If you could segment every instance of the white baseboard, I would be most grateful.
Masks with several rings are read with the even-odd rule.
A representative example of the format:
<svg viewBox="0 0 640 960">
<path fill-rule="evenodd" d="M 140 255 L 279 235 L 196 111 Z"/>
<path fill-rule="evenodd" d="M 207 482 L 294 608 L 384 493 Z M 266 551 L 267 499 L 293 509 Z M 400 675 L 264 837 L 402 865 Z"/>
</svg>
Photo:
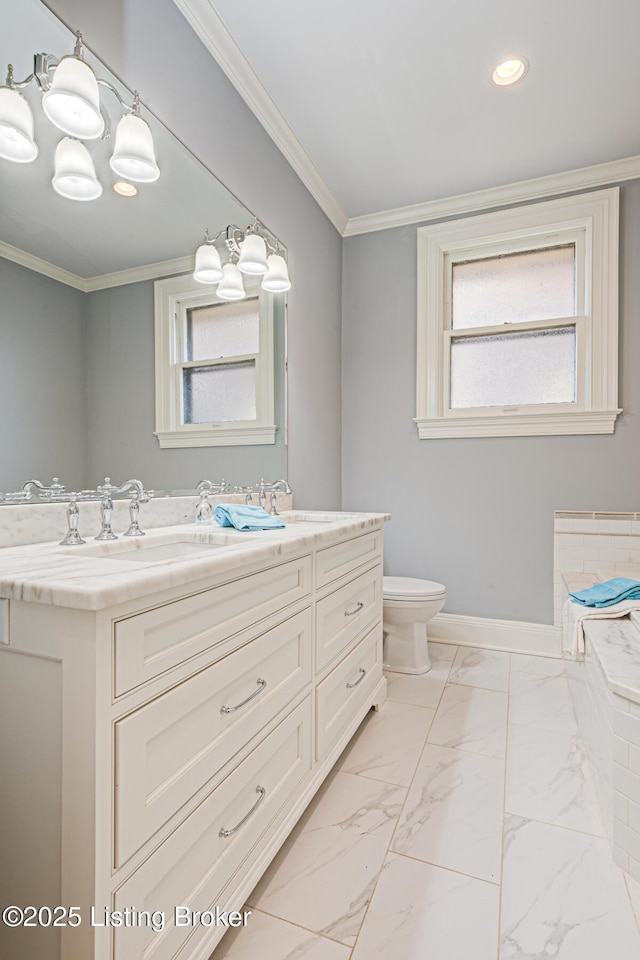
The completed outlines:
<svg viewBox="0 0 640 960">
<path fill-rule="evenodd" d="M 562 629 L 555 626 L 518 621 L 502 620 L 442 613 L 435 616 L 428 625 L 428 635 L 430 640 L 452 643 L 462 646 L 468 646 L 558 658 L 562 658 Z"/>
</svg>

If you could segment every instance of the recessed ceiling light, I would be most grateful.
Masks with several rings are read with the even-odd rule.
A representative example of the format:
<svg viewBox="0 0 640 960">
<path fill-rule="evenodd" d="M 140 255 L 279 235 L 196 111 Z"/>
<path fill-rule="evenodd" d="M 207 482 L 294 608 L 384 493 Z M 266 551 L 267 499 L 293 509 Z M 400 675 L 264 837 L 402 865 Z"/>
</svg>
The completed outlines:
<svg viewBox="0 0 640 960">
<path fill-rule="evenodd" d="M 524 77 L 528 70 L 528 63 L 526 59 L 521 57 L 511 57 L 501 62 L 495 69 L 492 76 L 493 82 L 498 85 L 507 85 L 512 84 Z"/>
<path fill-rule="evenodd" d="M 135 197 L 138 192 L 137 188 L 133 184 L 123 181 L 118 181 L 113 184 L 113 191 L 121 196 L 129 198 Z"/>
</svg>

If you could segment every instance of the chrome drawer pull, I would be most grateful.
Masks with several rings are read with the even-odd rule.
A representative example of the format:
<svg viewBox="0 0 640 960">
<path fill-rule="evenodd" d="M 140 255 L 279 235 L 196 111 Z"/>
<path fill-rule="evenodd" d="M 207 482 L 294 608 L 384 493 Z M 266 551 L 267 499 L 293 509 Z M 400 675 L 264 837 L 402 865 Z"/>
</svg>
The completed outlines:
<svg viewBox="0 0 640 960">
<path fill-rule="evenodd" d="M 354 610 L 350 611 L 345 611 L 344 615 L 349 617 L 355 615 L 361 611 L 364 607 L 364 603 L 361 601 L 359 601 L 356 606 Z"/>
<path fill-rule="evenodd" d="M 223 705 L 220 709 L 221 714 L 229 714 L 235 712 L 243 707 L 255 698 L 259 696 L 266 689 L 267 681 L 258 677 L 257 683 L 258 685 L 258 689 L 242 702 L 234 706 L 230 707 Z"/>
<path fill-rule="evenodd" d="M 219 838 L 228 838 L 236 834 L 243 825 L 250 819 L 264 799 L 266 795 L 266 790 L 261 786 L 257 786 L 256 791 L 259 795 L 258 799 L 249 811 L 235 827 L 229 830 L 221 828 L 219 832 Z"/>
<path fill-rule="evenodd" d="M 355 682 L 351 683 L 347 683 L 346 686 L 348 689 L 352 689 L 361 683 L 365 676 L 367 672 L 364 668 L 360 668 L 360 676 Z"/>
</svg>

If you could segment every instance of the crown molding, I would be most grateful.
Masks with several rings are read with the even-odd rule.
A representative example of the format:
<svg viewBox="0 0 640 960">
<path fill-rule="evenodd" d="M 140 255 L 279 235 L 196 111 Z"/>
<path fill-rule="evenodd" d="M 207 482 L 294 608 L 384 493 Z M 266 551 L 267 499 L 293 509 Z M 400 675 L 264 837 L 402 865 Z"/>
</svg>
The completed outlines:
<svg viewBox="0 0 640 960">
<path fill-rule="evenodd" d="M 174 0 L 174 2 L 273 141 L 339 233 L 343 236 L 347 223 L 347 215 L 305 149 L 268 93 L 216 11 L 211 0 Z"/>
<path fill-rule="evenodd" d="M 3 241 L 0 241 L 0 256 L 36 272 L 86 293 L 85 285 L 87 281 L 80 277 L 66 270 Z"/>
<path fill-rule="evenodd" d="M 365 215 L 349 218 L 343 236 L 351 236 L 439 219 L 446 219 L 484 210 L 550 197 L 556 195 L 594 188 L 640 178 L 640 155 L 561 173 L 489 188 L 459 195 Z"/>
<path fill-rule="evenodd" d="M 88 278 L 83 281 L 85 292 L 90 292 L 143 281 L 153 279 L 163 278 L 168 276 L 193 272 L 194 257 L 194 255 L 162 261 Z"/>
<path fill-rule="evenodd" d="M 85 293 L 118 286 L 190 272 L 193 267 L 193 256 L 162 261 L 88 278 L 84 278 L 0 240 L 0 256 L 27 268 Z"/>
</svg>

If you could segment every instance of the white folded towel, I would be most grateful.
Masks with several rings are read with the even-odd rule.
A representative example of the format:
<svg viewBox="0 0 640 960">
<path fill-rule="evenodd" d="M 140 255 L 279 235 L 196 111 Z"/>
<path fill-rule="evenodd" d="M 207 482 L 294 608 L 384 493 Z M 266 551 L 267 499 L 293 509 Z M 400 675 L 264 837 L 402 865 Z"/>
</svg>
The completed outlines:
<svg viewBox="0 0 640 960">
<path fill-rule="evenodd" d="M 623 617 L 633 610 L 640 610 L 640 600 L 627 600 L 602 608 L 584 607 L 567 599 L 563 608 L 563 654 L 574 657 L 578 653 L 585 653 L 584 619 L 606 619 Z"/>
</svg>

